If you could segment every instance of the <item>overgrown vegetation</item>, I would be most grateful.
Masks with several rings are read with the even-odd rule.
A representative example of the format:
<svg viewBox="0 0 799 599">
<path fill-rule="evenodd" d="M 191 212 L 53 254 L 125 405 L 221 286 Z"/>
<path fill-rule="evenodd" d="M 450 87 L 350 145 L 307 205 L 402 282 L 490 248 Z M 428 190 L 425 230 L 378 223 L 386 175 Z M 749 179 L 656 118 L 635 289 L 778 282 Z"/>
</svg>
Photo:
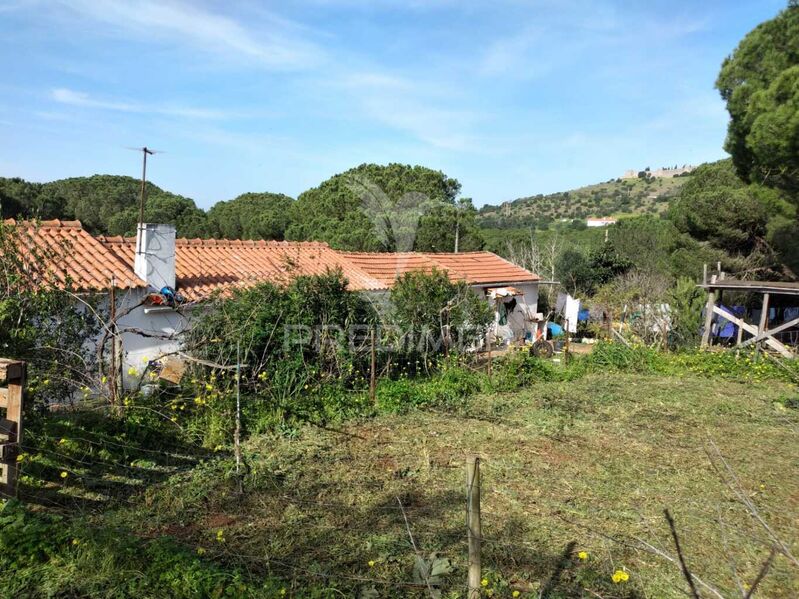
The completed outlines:
<svg viewBox="0 0 799 599">
<path fill-rule="evenodd" d="M 752 517 L 730 495 L 706 456 L 707 439 L 715 440 L 772 529 L 789 541 L 795 509 L 789 498 L 799 489 L 799 475 L 784 449 L 799 421 L 792 399 L 797 389 L 785 381 L 796 375 L 765 361 L 727 353 L 687 352 L 672 354 L 618 344 L 600 344 L 592 354 L 558 366 L 520 353 L 495 361 L 491 376 L 453 358 L 439 365 L 436 375 L 380 380 L 377 407 L 366 402 L 339 419 L 253 434 L 243 445 L 243 479 L 236 475 L 228 440 L 214 451 L 199 449 L 186 435 L 201 409 L 194 405 L 173 412 L 170 405 L 131 403 L 119 416 L 49 415 L 31 423 L 31 437 L 23 459 L 23 496 L 30 509 L 11 503 L 1 511 L 0 566 L 17 572 L 11 597 L 68 594 L 99 596 L 153 596 L 167 588 L 176 596 L 276 597 L 282 592 L 299 597 L 365 594 L 394 597 L 425 593 L 403 518 L 403 510 L 425 559 L 440 560 L 436 587 L 454 597 L 465 576 L 462 457 L 473 451 L 483 456 L 483 521 L 486 597 L 535 597 L 545 588 L 550 597 L 679 597 L 682 584 L 678 568 L 648 552 L 640 540 L 672 552 L 661 508 L 674 512 L 693 571 L 725 592 L 735 587 L 725 560 L 735 558 L 739 577 L 750 582 L 768 550 Z M 799 575 L 780 555 L 763 583 L 762 596 L 789 597 L 796 593 Z M 714 506 L 725 506 L 720 526 Z M 626 572 L 627 580 L 613 581 L 616 571 Z M 73 575 L 94 563 L 87 576 Z M 174 422 L 156 412 L 175 413 Z"/>
<path fill-rule="evenodd" d="M 0 221 L 0 356 L 9 356 L 28 361 L 32 366 L 29 386 L 34 392 L 37 403 L 41 405 L 86 391 L 98 383 L 96 354 L 85 350 L 85 340 L 94 338 L 101 326 L 101 310 L 93 298 L 85 296 L 78 299 L 71 291 L 70 280 L 61 273 L 41 270 L 38 266 L 45 263 L 56 254 L 68 252 L 69 246 L 44 248 L 25 242 L 31 227 L 11 225 Z M 17 250 L 21 247 L 26 249 L 24 253 Z"/>
<path fill-rule="evenodd" d="M 485 228 L 504 229 L 522 227 L 529 229 L 548 229 L 562 220 L 581 222 L 584 229 L 586 217 L 604 217 L 618 215 L 660 215 L 667 209 L 670 201 L 678 194 L 681 187 L 690 177 L 613 179 L 606 182 L 558 193 L 521 198 L 496 206 L 484 206 L 479 213 L 479 224 Z"/>
</svg>

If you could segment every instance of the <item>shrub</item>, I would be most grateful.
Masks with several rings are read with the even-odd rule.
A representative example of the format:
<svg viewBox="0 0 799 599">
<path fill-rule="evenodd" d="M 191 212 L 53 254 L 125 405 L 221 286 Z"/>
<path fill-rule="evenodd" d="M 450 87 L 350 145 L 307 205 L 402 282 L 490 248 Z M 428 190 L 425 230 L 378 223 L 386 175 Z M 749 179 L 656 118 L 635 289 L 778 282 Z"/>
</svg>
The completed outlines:
<svg viewBox="0 0 799 599">
<path fill-rule="evenodd" d="M 445 272 L 434 269 L 429 273 L 418 271 L 408 272 L 398 278 L 391 292 L 391 319 L 414 344 L 402 348 L 407 360 L 412 361 L 419 357 L 426 361 L 430 356 L 444 352 L 444 334 L 449 331 L 449 347 L 467 348 L 474 345 L 484 338 L 491 316 L 489 304 L 471 290 L 464 281 L 452 282 Z"/>
</svg>

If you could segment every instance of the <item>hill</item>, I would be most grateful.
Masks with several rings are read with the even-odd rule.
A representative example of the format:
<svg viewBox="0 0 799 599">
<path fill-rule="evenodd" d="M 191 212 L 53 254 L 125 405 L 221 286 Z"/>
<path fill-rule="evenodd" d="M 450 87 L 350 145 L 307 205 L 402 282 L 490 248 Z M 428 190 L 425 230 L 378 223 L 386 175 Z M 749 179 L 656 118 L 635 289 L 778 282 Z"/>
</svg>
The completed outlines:
<svg viewBox="0 0 799 599">
<path fill-rule="evenodd" d="M 591 216 L 596 217 L 636 214 L 661 214 L 666 210 L 671 200 L 690 176 L 680 176 L 671 178 L 612 179 L 606 182 L 557 193 L 524 197 L 495 206 L 483 206 L 478 213 L 478 222 L 482 228 L 546 228 L 551 222 L 563 219 L 584 219 Z"/>
</svg>

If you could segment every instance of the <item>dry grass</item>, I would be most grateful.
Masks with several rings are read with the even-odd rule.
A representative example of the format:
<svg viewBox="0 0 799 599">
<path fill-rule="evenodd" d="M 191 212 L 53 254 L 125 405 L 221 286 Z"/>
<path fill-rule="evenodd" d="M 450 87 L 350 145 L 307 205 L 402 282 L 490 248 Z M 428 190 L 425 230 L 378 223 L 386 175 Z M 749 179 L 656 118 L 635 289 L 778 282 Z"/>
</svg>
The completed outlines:
<svg viewBox="0 0 799 599">
<path fill-rule="evenodd" d="M 245 496 L 236 496 L 233 483 L 212 468 L 159 487 L 133 517 L 152 522 L 153 531 L 167 532 L 204 548 L 210 558 L 242 564 L 255 573 L 269 571 L 293 579 L 295 592 L 312 583 L 331 583 L 348 591 L 374 586 L 382 596 L 424 595 L 425 590 L 401 585 L 412 581 L 413 553 L 397 498 L 405 508 L 417 544 L 424 553 L 435 552 L 452 560 L 455 568 L 444 591 L 462 591 L 465 578 L 464 457 L 473 452 L 483 457 L 483 501 L 484 567 L 494 596 L 510 596 L 514 588 L 526 596 L 573 597 L 684 597 L 687 587 L 676 565 L 639 548 L 641 540 L 674 554 L 663 510 L 668 507 L 676 521 L 689 568 L 728 597 L 741 597 L 735 577 L 750 583 L 771 549 L 768 535 L 721 481 L 704 450 L 712 439 L 738 475 L 743 490 L 794 554 L 799 554 L 799 463 L 796 449 L 799 438 L 799 413 L 775 401 L 792 390 L 778 383 L 746 384 L 692 378 L 592 375 L 571 383 L 542 383 L 518 393 L 476 397 L 458 414 L 420 412 L 353 423 L 340 432 L 308 427 L 297 440 L 262 436 L 248 442 L 245 456 L 250 469 Z M 779 555 L 756 596 L 799 597 L 799 569 Z M 616 568 L 630 572 L 629 582 L 614 585 L 610 578 Z M 577 559 L 577 551 L 588 551 L 588 560 Z M 224 542 L 216 541 L 217 530 L 223 530 Z"/>
</svg>

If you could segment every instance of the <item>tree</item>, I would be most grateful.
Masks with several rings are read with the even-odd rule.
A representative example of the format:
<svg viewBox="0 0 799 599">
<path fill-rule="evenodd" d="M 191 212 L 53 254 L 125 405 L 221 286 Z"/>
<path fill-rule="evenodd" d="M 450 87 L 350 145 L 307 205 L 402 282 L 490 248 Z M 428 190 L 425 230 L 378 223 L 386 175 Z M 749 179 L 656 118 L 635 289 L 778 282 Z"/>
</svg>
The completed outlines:
<svg viewBox="0 0 799 599">
<path fill-rule="evenodd" d="M 716 247 L 729 252 L 748 253 L 754 248 L 757 240 L 766 234 L 767 212 L 753 191 L 737 176 L 730 160 L 723 160 L 715 163 L 703 165 L 696 169 L 691 179 L 682 187 L 679 198 L 672 206 L 669 217 L 678 229 L 701 241 L 707 241 Z"/>
<path fill-rule="evenodd" d="M 622 219 L 608 228 L 608 237 L 620 256 L 634 264 L 636 269 L 649 272 L 656 272 L 662 275 L 671 276 L 678 273 L 673 273 L 670 257 L 679 248 L 696 245 L 694 241 L 690 240 L 687 235 L 679 231 L 671 221 L 653 216 L 647 215 Z"/>
<path fill-rule="evenodd" d="M 571 295 L 576 296 L 582 293 L 590 293 L 593 288 L 593 279 L 588 259 L 585 254 L 575 249 L 569 248 L 562 253 L 557 259 L 555 267 L 558 279 L 561 283 Z"/>
<path fill-rule="evenodd" d="M 588 259 L 588 267 L 591 274 L 589 278 L 592 288 L 606 284 L 619 275 L 624 274 L 633 267 L 633 262 L 627 258 L 619 254 L 611 241 L 608 241 L 598 248 L 590 252 Z"/>
<path fill-rule="evenodd" d="M 457 251 L 472 251 L 481 250 L 484 245 L 484 240 L 477 221 L 477 212 L 470 198 L 463 198 L 456 201 L 454 205 L 444 204 L 432 208 L 429 213 L 422 216 L 420 220 L 414 248 L 418 251 L 435 252 L 453 252 L 456 248 L 457 237 Z"/>
<path fill-rule="evenodd" d="M 106 175 L 95 175 L 91 177 L 78 177 L 40 184 L 27 182 L 20 179 L 0 179 L 0 202 L 3 206 L 3 216 L 10 216 L 21 219 L 51 219 L 80 220 L 84 228 L 92 234 L 134 235 L 139 215 L 140 180 L 130 177 Z M 181 236 L 203 236 L 205 213 L 197 208 L 193 200 L 165 191 L 148 182 L 145 219 L 154 222 L 174 224 Z"/>
<path fill-rule="evenodd" d="M 179 237 L 207 237 L 206 215 L 201 209 L 197 208 L 192 200 L 166 192 L 159 191 L 147 196 L 144 213 L 145 222 L 174 224 Z M 137 204 L 109 217 L 103 217 L 106 221 L 101 226 L 111 235 L 118 235 L 131 236 L 136 234 L 136 227 L 139 217 L 139 208 L 137 200 Z"/>
<path fill-rule="evenodd" d="M 731 118 L 725 148 L 731 155 L 737 172 L 747 182 L 758 182 L 787 191 L 795 202 L 799 202 L 799 68 L 799 2 L 790 2 L 788 7 L 776 17 L 759 25 L 744 38 L 732 54 L 723 62 L 716 86 L 725 102 Z"/>
<path fill-rule="evenodd" d="M 283 240 L 290 221 L 294 200 L 286 195 L 266 192 L 262 193 L 245 193 L 229 201 L 217 202 L 207 213 L 208 228 L 207 232 L 210 236 L 226 239 L 268 239 Z"/>
<path fill-rule="evenodd" d="M 429 241 L 440 235 L 438 218 L 431 218 L 425 222 L 423 216 L 440 207 L 453 207 L 460 190 L 460 183 L 441 172 L 420 166 L 363 164 L 343 173 L 335 175 L 318 186 L 301 194 L 293 206 L 291 224 L 286 233 L 288 239 L 325 241 L 335 248 L 362 251 L 398 251 L 414 249 L 416 238 Z"/>
</svg>

